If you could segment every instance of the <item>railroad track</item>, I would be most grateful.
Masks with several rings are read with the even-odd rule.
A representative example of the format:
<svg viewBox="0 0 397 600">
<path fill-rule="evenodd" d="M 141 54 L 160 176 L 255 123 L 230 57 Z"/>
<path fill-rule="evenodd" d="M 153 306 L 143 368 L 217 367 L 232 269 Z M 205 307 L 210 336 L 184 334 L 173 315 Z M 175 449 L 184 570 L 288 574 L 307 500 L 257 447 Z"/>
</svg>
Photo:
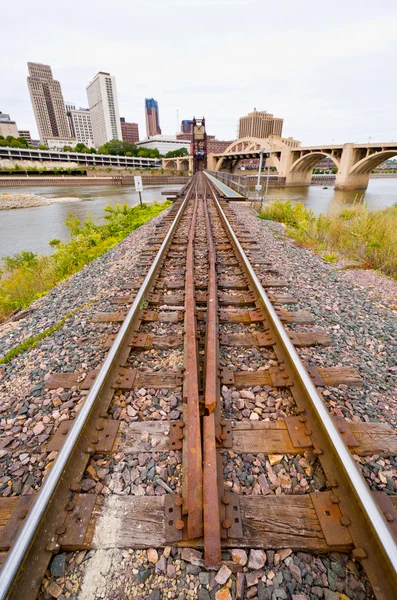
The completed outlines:
<svg viewBox="0 0 397 600">
<path fill-rule="evenodd" d="M 360 385 L 360 378 L 351 367 L 318 369 L 304 367 L 296 348 L 331 343 L 325 332 L 286 331 L 288 323 L 311 323 L 311 315 L 304 311 L 292 312 L 281 307 L 294 303 L 276 269 L 262 256 L 254 239 L 203 173 L 199 173 L 188 183 L 147 244 L 124 294 L 113 299 L 119 311 L 95 314 L 94 321 L 120 323 L 119 331 L 103 340 L 108 351 L 104 363 L 89 373 L 55 373 L 46 383 L 47 389 L 74 388 L 87 396 L 74 422 L 63 421 L 47 446 L 47 452 L 58 454 L 36 497 L 2 498 L 3 525 L 0 535 L 0 548 L 6 555 L 0 577 L 0 598 L 35 598 L 51 558 L 60 551 L 75 551 L 95 547 L 95 534 L 114 494 L 93 493 L 93 487 L 103 490 L 109 479 L 107 467 L 115 456 L 130 457 L 128 491 L 111 502 L 121 522 L 125 547 L 150 548 L 171 545 L 203 548 L 205 565 L 209 568 L 221 565 L 223 550 L 230 548 L 288 548 L 316 553 L 345 551 L 362 564 L 377 599 L 391 599 L 397 597 L 396 501 L 382 492 L 371 493 L 351 455 L 397 455 L 397 437 L 382 424 L 354 423 L 330 416 L 320 394 L 326 386 Z M 285 457 L 299 462 L 299 484 L 291 494 L 291 477 L 282 470 L 272 470 Z M 253 471 L 238 481 L 239 456 L 248 456 Z M 130 473 L 146 470 L 147 486 L 136 485 Z M 269 418 L 269 405 L 277 407 L 277 420 Z M 322 483 L 317 489 L 312 483 L 313 472 Z M 248 348 L 248 366 L 239 355 Z M 242 402 L 242 414 L 233 409 Z"/>
</svg>

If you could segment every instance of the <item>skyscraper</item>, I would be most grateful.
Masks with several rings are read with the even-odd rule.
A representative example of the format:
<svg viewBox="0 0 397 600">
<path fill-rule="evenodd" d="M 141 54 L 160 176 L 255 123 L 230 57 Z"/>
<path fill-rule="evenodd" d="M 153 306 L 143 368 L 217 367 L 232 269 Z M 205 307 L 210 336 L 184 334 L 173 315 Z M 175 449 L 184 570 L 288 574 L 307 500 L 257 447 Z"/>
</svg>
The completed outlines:
<svg viewBox="0 0 397 600">
<path fill-rule="evenodd" d="M 151 98 L 145 98 L 145 112 L 146 126 L 147 138 L 156 135 L 161 134 L 161 131 L 159 119 L 159 112 L 158 103 L 155 99 Z"/>
<path fill-rule="evenodd" d="M 99 147 L 112 139 L 122 140 L 122 135 L 120 121 L 116 84 L 115 77 L 105 72 L 99 72 L 89 84 L 87 87 L 87 94 L 95 147 Z"/>
<path fill-rule="evenodd" d="M 50 66 L 38 63 L 29 63 L 28 64 L 29 75 L 27 79 L 33 108 L 41 142 L 46 145 L 48 139 L 60 138 L 67 139 L 71 137 L 60 82 L 53 79 L 52 71 Z"/>
<path fill-rule="evenodd" d="M 241 117 L 239 121 L 239 138 L 248 137 L 254 137 L 263 139 L 273 135 L 280 137 L 282 136 L 283 119 L 277 118 L 265 111 L 258 111 L 254 108 L 254 112 L 247 114 L 249 116 Z"/>
<path fill-rule="evenodd" d="M 122 137 L 123 141 L 126 141 L 134 143 L 139 142 L 139 131 L 138 124 L 133 122 L 126 122 L 124 117 L 120 118 L 121 123 Z"/>
<path fill-rule="evenodd" d="M 69 115 L 70 123 L 70 127 L 73 134 L 76 139 L 77 143 L 84 143 L 88 147 L 92 147 L 94 144 L 91 117 L 89 109 L 80 108 L 79 110 L 75 109 L 70 110 Z"/>
</svg>

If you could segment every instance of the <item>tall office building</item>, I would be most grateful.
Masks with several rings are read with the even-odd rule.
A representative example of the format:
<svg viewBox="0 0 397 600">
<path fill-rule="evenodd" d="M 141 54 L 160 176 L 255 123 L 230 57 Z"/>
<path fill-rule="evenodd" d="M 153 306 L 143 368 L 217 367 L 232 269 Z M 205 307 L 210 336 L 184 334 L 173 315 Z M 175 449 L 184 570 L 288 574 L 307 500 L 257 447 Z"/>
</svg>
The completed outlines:
<svg viewBox="0 0 397 600">
<path fill-rule="evenodd" d="M 152 98 L 145 98 L 145 108 L 146 130 L 147 136 L 148 138 L 152 136 L 161 134 L 161 131 L 159 119 L 159 113 L 158 102 Z"/>
<path fill-rule="evenodd" d="M 19 138 L 19 134 L 16 122 L 10 119 L 10 115 L 0 112 L 0 136 L 7 138 L 9 135 L 15 138 Z"/>
<path fill-rule="evenodd" d="M 181 121 L 181 130 L 180 128 L 181 133 L 189 133 L 187 134 L 193 133 L 193 120 L 192 120 L 185 119 Z"/>
<path fill-rule="evenodd" d="M 19 135 L 18 137 L 22 138 L 29 144 L 27 145 L 32 145 L 32 140 L 31 135 L 29 130 L 19 130 Z"/>
<path fill-rule="evenodd" d="M 114 139 L 122 140 L 122 135 L 118 105 L 118 101 L 115 77 L 105 72 L 99 72 L 89 84 L 87 87 L 87 94 L 93 134 L 94 144 L 97 148 Z"/>
<path fill-rule="evenodd" d="M 29 63 L 28 64 L 29 75 L 27 79 L 33 108 L 41 142 L 46 145 L 49 138 L 53 139 L 58 138 L 67 139 L 71 137 L 60 82 L 53 79 L 52 71 L 50 66 L 38 63 Z"/>
<path fill-rule="evenodd" d="M 133 143 L 139 142 L 139 131 L 137 123 L 130 122 L 126 122 L 124 117 L 119 118 L 121 122 L 122 140 L 127 141 Z"/>
<path fill-rule="evenodd" d="M 93 147 L 94 143 L 92 126 L 91 117 L 89 109 L 79 108 L 81 109 L 72 109 L 69 113 L 70 127 L 73 135 L 76 139 L 78 143 L 84 143 L 88 148 Z"/>
<path fill-rule="evenodd" d="M 254 108 L 254 112 L 248 114 L 248 116 L 241 117 L 239 121 L 239 138 L 248 137 L 254 137 L 262 139 L 272 136 L 276 136 L 281 137 L 283 124 L 283 119 L 277 118 L 265 111 L 258 111 Z"/>
</svg>

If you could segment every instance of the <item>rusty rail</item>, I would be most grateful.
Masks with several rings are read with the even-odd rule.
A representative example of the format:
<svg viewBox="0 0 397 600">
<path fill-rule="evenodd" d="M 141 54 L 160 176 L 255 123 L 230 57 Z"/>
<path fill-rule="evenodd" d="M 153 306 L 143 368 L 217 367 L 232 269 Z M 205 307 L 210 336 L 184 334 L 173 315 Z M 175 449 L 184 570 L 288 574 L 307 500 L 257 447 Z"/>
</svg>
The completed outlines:
<svg viewBox="0 0 397 600">
<path fill-rule="evenodd" d="M 219 402 L 220 388 L 218 370 L 219 357 L 218 320 L 218 305 L 216 277 L 216 254 L 207 202 L 205 198 L 204 205 L 207 232 L 209 272 L 208 286 L 206 334 L 205 372 L 205 414 L 203 418 L 204 481 L 204 502 L 203 506 L 204 516 L 204 548 L 205 564 L 210 565 L 218 565 L 221 559 L 221 536 L 219 502 L 219 492 L 224 491 L 218 489 L 217 459 L 216 444 L 216 431 L 220 424 L 220 406 Z"/>
<path fill-rule="evenodd" d="M 203 487 L 202 454 L 199 401 L 199 366 L 198 357 L 194 272 L 194 242 L 198 202 L 196 185 L 194 193 L 195 195 L 193 215 L 189 231 L 186 264 L 185 297 L 185 337 L 186 369 L 185 376 L 187 409 L 188 421 L 186 426 L 187 430 L 187 462 L 188 466 L 187 483 L 188 496 L 187 501 L 187 532 L 189 538 L 201 537 L 203 533 Z"/>
</svg>

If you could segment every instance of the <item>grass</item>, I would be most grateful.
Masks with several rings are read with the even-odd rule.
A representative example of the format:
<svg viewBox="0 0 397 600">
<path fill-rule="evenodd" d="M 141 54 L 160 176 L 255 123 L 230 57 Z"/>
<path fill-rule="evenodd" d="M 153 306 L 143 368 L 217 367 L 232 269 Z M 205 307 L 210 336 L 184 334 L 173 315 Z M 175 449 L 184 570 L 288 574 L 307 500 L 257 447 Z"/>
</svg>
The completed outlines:
<svg viewBox="0 0 397 600">
<path fill-rule="evenodd" d="M 323 260 L 330 263 L 335 263 L 338 261 L 339 257 L 337 253 L 333 252 L 327 252 L 322 255 Z"/>
<path fill-rule="evenodd" d="M 51 256 L 38 255 L 28 251 L 23 251 L 11 257 L 6 257 L 3 261 L 0 272 L 0 319 L 5 318 L 17 309 L 22 309 L 28 306 L 36 299 L 42 296 L 61 281 L 69 277 L 90 262 L 100 256 L 113 247 L 133 231 L 161 212 L 171 204 L 167 201 L 161 204 L 146 205 L 130 208 L 127 204 L 105 207 L 105 223 L 101 225 L 95 225 L 90 218 L 83 223 L 71 214 L 66 222 L 72 238 L 67 242 L 62 242 L 57 239 L 51 240 L 50 245 L 56 248 Z"/>
<path fill-rule="evenodd" d="M 317 216 L 302 204 L 277 200 L 265 206 L 259 218 L 285 223 L 287 233 L 303 245 L 323 253 L 324 260 L 335 263 L 339 254 L 365 264 L 369 267 L 378 270 L 391 277 L 397 279 L 397 205 L 383 209 L 371 210 L 364 204 L 355 204 L 349 207 L 338 207 L 325 216 L 321 215 Z"/>
<path fill-rule="evenodd" d="M 28 338 L 7 352 L 0 360 L 0 364 L 4 364 L 8 363 L 15 358 L 20 354 L 37 346 L 42 340 L 51 335 L 57 331 L 63 326 L 67 319 L 71 317 L 75 313 L 81 309 L 83 305 L 66 314 L 54 325 L 42 331 L 38 334 L 29 338 Z"/>
</svg>

